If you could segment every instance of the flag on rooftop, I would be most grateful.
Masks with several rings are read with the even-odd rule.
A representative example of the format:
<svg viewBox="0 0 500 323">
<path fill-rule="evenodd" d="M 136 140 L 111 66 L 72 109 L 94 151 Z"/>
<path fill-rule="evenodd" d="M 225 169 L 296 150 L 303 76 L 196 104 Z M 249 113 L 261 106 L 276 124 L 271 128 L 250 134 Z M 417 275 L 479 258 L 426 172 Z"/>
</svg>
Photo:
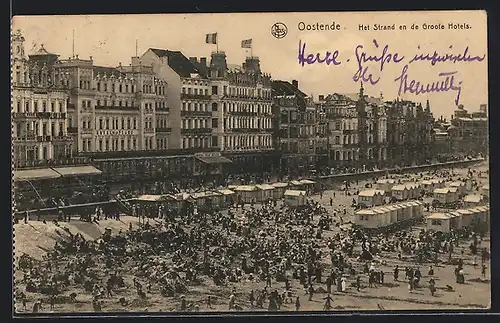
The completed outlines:
<svg viewBox="0 0 500 323">
<path fill-rule="evenodd" d="M 252 39 L 245 39 L 247 40 L 242 40 L 241 43 L 241 48 L 252 48 Z"/>
<path fill-rule="evenodd" d="M 211 34 L 206 34 L 206 43 L 209 44 L 217 44 L 217 33 L 209 33 Z"/>
</svg>

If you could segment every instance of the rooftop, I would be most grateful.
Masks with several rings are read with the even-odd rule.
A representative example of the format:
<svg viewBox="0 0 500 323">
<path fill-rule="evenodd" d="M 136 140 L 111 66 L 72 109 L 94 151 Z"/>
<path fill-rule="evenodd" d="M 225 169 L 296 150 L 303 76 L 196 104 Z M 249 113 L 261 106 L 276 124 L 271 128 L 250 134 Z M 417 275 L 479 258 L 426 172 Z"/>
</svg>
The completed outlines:
<svg viewBox="0 0 500 323">
<path fill-rule="evenodd" d="M 192 74 L 198 74 L 205 77 L 206 75 L 195 66 L 182 52 L 178 51 L 173 51 L 161 49 L 151 48 L 149 49 L 159 57 L 167 57 L 168 64 L 179 76 L 184 77 L 191 77 Z"/>
</svg>

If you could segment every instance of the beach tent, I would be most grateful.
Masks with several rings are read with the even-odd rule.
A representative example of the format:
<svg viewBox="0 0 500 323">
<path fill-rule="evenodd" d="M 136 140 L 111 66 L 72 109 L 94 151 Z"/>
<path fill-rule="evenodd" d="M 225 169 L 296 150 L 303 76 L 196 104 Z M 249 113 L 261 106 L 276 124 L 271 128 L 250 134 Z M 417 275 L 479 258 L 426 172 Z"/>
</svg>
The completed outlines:
<svg viewBox="0 0 500 323">
<path fill-rule="evenodd" d="M 306 204 L 306 191 L 296 190 L 286 190 L 284 194 L 285 204 L 289 206 L 296 207 L 302 206 Z"/>
<path fill-rule="evenodd" d="M 466 183 L 462 181 L 457 181 L 449 183 L 448 187 L 453 187 L 458 189 L 458 193 L 461 194 L 465 194 L 466 192 Z"/>
<path fill-rule="evenodd" d="M 392 187 L 391 193 L 393 197 L 399 201 L 405 200 L 409 198 L 409 189 L 406 185 L 400 184 Z"/>
<path fill-rule="evenodd" d="M 355 224 L 361 227 L 368 229 L 374 229 L 379 228 L 380 224 L 379 219 L 380 214 L 372 209 L 363 209 L 355 212 Z"/>
<path fill-rule="evenodd" d="M 254 201 L 258 201 L 260 193 L 259 189 L 254 185 L 240 185 L 242 186 L 237 186 L 232 190 L 234 190 L 236 195 L 237 195 L 237 201 L 240 201 L 244 203 L 251 203 Z"/>
<path fill-rule="evenodd" d="M 219 205 L 226 206 L 233 205 L 235 201 L 235 192 L 229 189 L 220 189 L 216 191 L 221 194 L 219 198 L 220 198 L 221 201 Z"/>
<path fill-rule="evenodd" d="M 436 231 L 445 232 L 449 232 L 452 227 L 451 226 L 451 219 L 453 216 L 449 214 L 445 213 L 433 213 L 426 217 L 427 227 L 427 229 Z"/>
<path fill-rule="evenodd" d="M 376 185 L 378 189 L 388 193 L 391 192 L 392 187 L 395 185 L 396 181 L 393 179 L 381 179 L 377 181 Z"/>
<path fill-rule="evenodd" d="M 470 195 L 466 195 L 463 200 L 464 202 L 464 207 L 467 208 L 471 208 L 479 206 L 484 203 L 484 199 L 482 195 L 476 194 L 468 194 Z"/>
<path fill-rule="evenodd" d="M 259 198 L 258 201 L 263 202 L 274 198 L 274 197 L 273 193 L 275 188 L 271 185 L 267 184 L 260 184 L 255 186 L 260 190 Z"/>
<path fill-rule="evenodd" d="M 378 206 L 383 204 L 384 196 L 385 192 L 381 190 L 372 189 L 368 190 L 360 191 L 358 195 L 358 203 L 367 206 L 367 207 Z"/>
<path fill-rule="evenodd" d="M 283 198 L 286 188 L 290 185 L 287 183 L 281 182 L 277 182 L 270 185 L 274 187 L 273 193 L 273 197 L 278 200 L 279 199 Z"/>
</svg>

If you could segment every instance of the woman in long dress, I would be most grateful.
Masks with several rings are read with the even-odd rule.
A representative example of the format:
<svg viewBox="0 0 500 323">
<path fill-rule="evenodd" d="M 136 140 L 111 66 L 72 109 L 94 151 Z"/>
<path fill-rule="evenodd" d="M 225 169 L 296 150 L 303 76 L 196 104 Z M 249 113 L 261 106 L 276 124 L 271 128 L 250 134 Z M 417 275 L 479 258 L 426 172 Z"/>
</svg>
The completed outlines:
<svg viewBox="0 0 500 323">
<path fill-rule="evenodd" d="M 342 278 L 341 283 L 341 291 L 344 292 L 346 291 L 346 282 L 345 278 Z"/>
</svg>

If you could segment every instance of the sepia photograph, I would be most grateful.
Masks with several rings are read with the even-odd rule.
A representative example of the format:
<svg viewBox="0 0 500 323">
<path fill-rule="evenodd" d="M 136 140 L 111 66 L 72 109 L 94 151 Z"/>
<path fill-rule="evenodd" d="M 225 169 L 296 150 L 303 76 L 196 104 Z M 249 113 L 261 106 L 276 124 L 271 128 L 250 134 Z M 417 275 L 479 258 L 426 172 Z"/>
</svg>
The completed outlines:
<svg viewBox="0 0 500 323">
<path fill-rule="evenodd" d="M 12 294 L 15 314 L 127 313 L 250 313 L 378 311 L 401 310 L 465 311 L 491 308 L 487 21 L 486 11 L 469 11 L 319 12 L 13 16 L 11 23 L 11 136 L 14 287 Z"/>
</svg>

